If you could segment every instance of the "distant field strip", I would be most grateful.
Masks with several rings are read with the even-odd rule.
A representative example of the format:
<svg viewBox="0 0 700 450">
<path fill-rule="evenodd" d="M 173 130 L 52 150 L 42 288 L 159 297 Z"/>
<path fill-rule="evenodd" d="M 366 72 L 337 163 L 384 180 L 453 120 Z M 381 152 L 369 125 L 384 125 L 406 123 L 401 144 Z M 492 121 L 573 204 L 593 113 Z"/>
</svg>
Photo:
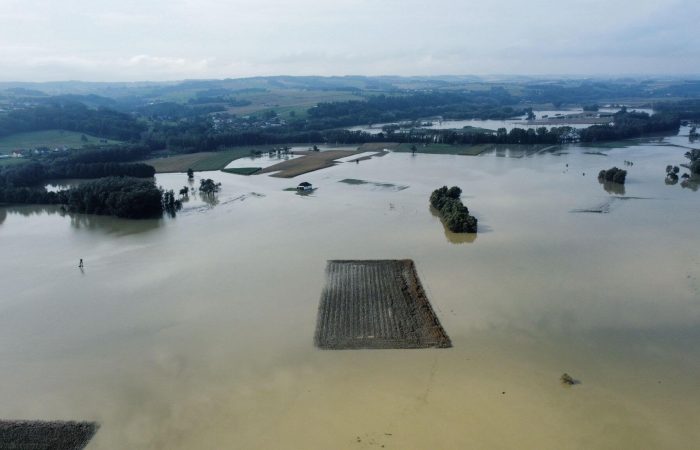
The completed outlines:
<svg viewBox="0 0 700 450">
<path fill-rule="evenodd" d="M 119 141 L 99 138 L 88 134 L 76 132 L 60 130 L 46 130 L 30 132 L 18 133 L 0 137 L 0 154 L 8 154 L 15 150 L 28 149 L 32 149 L 40 147 L 46 147 L 50 149 L 64 146 L 72 148 L 81 148 L 87 145 L 96 145 L 117 144 L 121 142 Z M 85 135 L 85 141 L 81 138 Z"/>
<path fill-rule="evenodd" d="M 435 314 L 418 279 L 413 260 L 328 260 L 326 271 L 327 281 L 320 300 L 315 338 L 315 344 L 321 349 L 400 349 L 436 347 L 441 348 L 451 347 L 451 342 Z"/>
<path fill-rule="evenodd" d="M 380 152 L 363 152 L 354 155 L 345 157 L 339 158 L 334 161 L 339 162 L 353 162 L 358 159 L 366 159 L 375 155 L 379 153 Z"/>
<path fill-rule="evenodd" d="M 359 154 L 359 151 L 339 150 L 321 151 L 323 152 L 307 151 L 296 152 L 295 155 L 303 155 L 303 157 L 292 159 L 264 168 L 259 172 L 260 174 L 278 172 L 271 175 L 272 176 L 283 178 L 290 178 L 313 171 L 331 167 L 337 164 L 336 160 L 340 158 L 353 156 Z"/>
</svg>

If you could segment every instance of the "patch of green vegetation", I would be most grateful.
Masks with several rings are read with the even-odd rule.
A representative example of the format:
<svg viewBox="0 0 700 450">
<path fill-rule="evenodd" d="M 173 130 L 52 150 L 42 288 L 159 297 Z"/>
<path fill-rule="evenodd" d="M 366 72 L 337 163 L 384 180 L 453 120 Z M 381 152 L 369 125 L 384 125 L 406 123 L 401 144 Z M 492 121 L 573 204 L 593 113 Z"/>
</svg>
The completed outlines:
<svg viewBox="0 0 700 450">
<path fill-rule="evenodd" d="M 9 166 L 21 164 L 26 162 L 30 160 L 26 158 L 3 158 L 1 159 L 0 160 L 0 166 Z"/>
<path fill-rule="evenodd" d="M 221 169 L 221 171 L 232 174 L 243 175 L 251 175 L 261 170 L 263 168 L 257 167 L 244 167 L 240 168 L 229 168 Z"/>
<path fill-rule="evenodd" d="M 495 131 L 493 130 L 480 127 L 468 126 L 464 126 L 462 129 L 463 132 L 470 134 L 483 134 L 481 133 L 490 134 L 495 134 Z"/>
<path fill-rule="evenodd" d="M 154 166 L 159 173 L 185 172 L 190 168 L 196 171 L 212 171 L 224 169 L 231 161 L 245 157 L 250 156 L 252 151 L 269 151 L 273 146 L 243 146 L 212 152 L 207 152 L 180 154 L 166 155 L 162 157 L 146 160 L 145 163 Z"/>
<path fill-rule="evenodd" d="M 461 233 L 465 232 L 472 233 L 477 233 L 477 220 L 474 216 L 470 215 L 467 207 L 461 202 L 460 197 L 462 190 L 458 187 L 454 186 L 448 189 L 446 185 L 432 192 L 430 199 L 430 203 L 432 207 L 438 210 L 442 219 L 449 230 L 456 233 Z"/>
<path fill-rule="evenodd" d="M 26 149 L 34 149 L 38 147 L 45 147 L 52 149 L 59 147 L 77 148 L 81 148 L 87 145 L 104 145 L 119 144 L 120 141 L 104 139 L 78 132 L 59 130 L 48 130 L 44 131 L 39 131 L 14 134 L 0 138 L 0 154 L 8 154 L 15 150 Z"/>
<path fill-rule="evenodd" d="M 339 181 L 339 182 L 352 185 L 361 185 L 370 184 L 376 187 L 388 189 L 394 189 L 398 191 L 403 190 L 408 188 L 409 186 L 398 185 L 390 183 L 372 182 L 364 180 L 356 179 L 344 179 Z"/>
<path fill-rule="evenodd" d="M 464 145 L 436 144 L 418 144 L 420 145 L 415 145 L 417 153 L 438 154 L 451 154 L 476 156 L 493 147 L 493 144 L 480 144 L 472 145 L 468 144 Z M 413 152 L 412 148 L 415 144 L 403 143 L 393 148 L 392 150 L 398 152 Z"/>
<path fill-rule="evenodd" d="M 339 182 L 353 185 L 356 185 L 366 184 L 370 183 L 364 180 L 354 179 L 344 179 L 339 181 Z"/>
<path fill-rule="evenodd" d="M 633 140 L 626 140 L 624 141 L 607 141 L 591 143 L 581 143 L 580 146 L 588 148 L 613 149 L 626 148 L 630 146 Z"/>
</svg>

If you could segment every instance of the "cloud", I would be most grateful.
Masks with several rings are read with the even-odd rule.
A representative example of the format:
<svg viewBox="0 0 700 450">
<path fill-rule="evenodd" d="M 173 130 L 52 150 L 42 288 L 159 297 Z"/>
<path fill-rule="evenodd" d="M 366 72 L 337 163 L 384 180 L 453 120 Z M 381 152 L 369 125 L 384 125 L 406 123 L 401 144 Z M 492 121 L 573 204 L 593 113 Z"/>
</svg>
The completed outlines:
<svg viewBox="0 0 700 450">
<path fill-rule="evenodd" d="M 496 0 L 485 2 L 394 0 L 338 0 L 333 2 L 318 0 L 153 0 L 146 2 L 134 0 L 67 0 L 61 3 L 44 0 L 4 0 L 0 23 L 0 79 L 57 79 L 74 78 L 100 80 L 172 79 L 282 74 L 397 74 L 402 75 L 516 73 L 611 73 L 700 73 L 700 49 L 693 44 L 700 3 L 686 0 L 632 0 L 623 1 L 583 0 L 567 2 L 565 8 L 560 0 Z"/>
</svg>

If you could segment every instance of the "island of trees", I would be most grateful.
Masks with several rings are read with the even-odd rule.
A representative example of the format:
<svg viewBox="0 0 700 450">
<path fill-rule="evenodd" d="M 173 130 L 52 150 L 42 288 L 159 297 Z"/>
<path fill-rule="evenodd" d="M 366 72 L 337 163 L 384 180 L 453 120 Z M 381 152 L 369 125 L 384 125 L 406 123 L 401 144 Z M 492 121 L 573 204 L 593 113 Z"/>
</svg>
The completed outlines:
<svg viewBox="0 0 700 450">
<path fill-rule="evenodd" d="M 119 151 L 104 151 L 86 152 L 66 157 L 36 161 L 10 166 L 0 167 L 0 203 L 13 204 L 63 204 L 67 210 L 74 212 L 107 215 L 132 219 L 160 217 L 164 212 L 173 215 L 181 206 L 181 201 L 175 198 L 173 191 L 166 191 L 157 187 L 152 179 L 155 173 L 154 167 L 141 163 L 114 162 L 113 159 L 122 160 L 134 157 L 139 153 L 132 150 Z M 68 178 L 85 178 L 94 180 L 81 183 L 76 187 L 55 192 L 48 191 L 44 186 L 47 181 Z"/>
<path fill-rule="evenodd" d="M 604 182 L 612 182 L 620 184 L 624 184 L 626 179 L 627 171 L 616 167 L 613 167 L 607 170 L 601 170 L 598 175 L 599 181 Z"/>
<path fill-rule="evenodd" d="M 469 232 L 467 233 L 477 233 L 477 219 L 473 216 L 469 214 L 468 208 L 460 201 L 461 189 L 456 186 L 450 188 L 444 186 L 433 191 L 430 197 L 430 205 L 437 210 L 448 229 L 453 232 L 458 233 Z"/>
</svg>

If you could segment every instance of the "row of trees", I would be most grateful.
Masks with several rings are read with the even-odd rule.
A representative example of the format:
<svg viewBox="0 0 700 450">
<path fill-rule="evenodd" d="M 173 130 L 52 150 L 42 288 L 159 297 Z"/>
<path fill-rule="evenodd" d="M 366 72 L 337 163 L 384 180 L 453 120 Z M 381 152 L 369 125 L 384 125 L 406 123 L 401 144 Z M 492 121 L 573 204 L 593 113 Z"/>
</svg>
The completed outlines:
<svg viewBox="0 0 700 450">
<path fill-rule="evenodd" d="M 0 117 L 0 136 L 5 136 L 17 133 L 43 130 L 58 129 L 87 133 L 106 138 L 128 141 L 137 140 L 146 129 L 146 125 L 130 115 L 105 108 L 91 109 L 79 102 L 73 101 L 58 101 L 27 108 L 13 110 Z"/>
<path fill-rule="evenodd" d="M 99 178 L 111 176 L 127 176 L 141 178 L 152 178 L 155 174 L 155 170 L 152 166 L 142 163 L 117 163 L 113 162 L 83 163 L 58 162 L 54 163 L 44 161 L 40 162 L 36 161 L 13 166 L 4 167 L 0 171 L 0 188 L 17 187 L 30 187 L 39 185 L 44 182 L 51 179 L 84 178 Z"/>
<path fill-rule="evenodd" d="M 649 114 L 641 112 L 628 112 L 624 110 L 615 114 L 612 125 L 595 125 L 584 129 L 578 130 L 581 142 L 590 142 L 619 140 L 642 136 L 646 134 L 673 131 L 678 132 L 680 125 L 680 119 L 678 115 L 674 113 L 658 113 L 651 116 Z"/>
<path fill-rule="evenodd" d="M 82 183 L 76 187 L 61 193 L 65 197 L 61 203 L 65 204 L 69 211 L 83 213 L 113 216 L 132 219 L 155 218 L 161 217 L 166 205 L 172 207 L 174 212 L 176 203 L 172 191 L 166 193 L 157 187 L 153 181 L 129 177 L 108 177 Z"/>
<path fill-rule="evenodd" d="M 523 114 L 523 110 L 511 107 L 519 101 L 501 87 L 493 87 L 489 91 L 443 92 L 436 91 L 387 96 L 383 95 L 369 97 L 366 101 L 353 101 L 320 103 L 308 111 L 309 119 L 304 125 L 306 129 L 318 130 L 371 123 L 379 123 L 439 116 L 449 119 L 468 119 L 472 118 L 491 119 L 503 119 Z"/>
<path fill-rule="evenodd" d="M 469 214 L 468 208 L 464 206 L 460 199 L 461 191 L 460 187 L 454 186 L 448 189 L 446 185 L 432 192 L 430 199 L 431 206 L 438 210 L 445 224 L 450 231 L 457 233 L 466 232 L 473 233 L 477 233 L 477 219 Z"/>
</svg>

